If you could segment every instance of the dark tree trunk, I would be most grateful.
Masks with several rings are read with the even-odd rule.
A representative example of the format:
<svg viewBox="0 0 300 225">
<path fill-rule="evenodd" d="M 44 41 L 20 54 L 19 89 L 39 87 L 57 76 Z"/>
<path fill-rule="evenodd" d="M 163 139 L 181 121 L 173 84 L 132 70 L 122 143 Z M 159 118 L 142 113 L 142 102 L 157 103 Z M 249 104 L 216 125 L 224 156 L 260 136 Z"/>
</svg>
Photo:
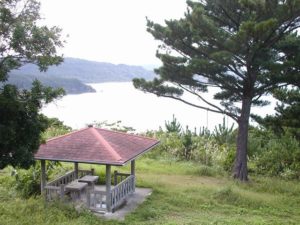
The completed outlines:
<svg viewBox="0 0 300 225">
<path fill-rule="evenodd" d="M 238 120 L 238 127 L 237 146 L 235 162 L 234 164 L 233 177 L 242 181 L 246 181 L 248 180 L 247 159 L 247 155 L 248 133 L 249 121 L 251 106 L 251 98 L 244 98 L 242 102 L 242 107 L 241 114 Z"/>
</svg>

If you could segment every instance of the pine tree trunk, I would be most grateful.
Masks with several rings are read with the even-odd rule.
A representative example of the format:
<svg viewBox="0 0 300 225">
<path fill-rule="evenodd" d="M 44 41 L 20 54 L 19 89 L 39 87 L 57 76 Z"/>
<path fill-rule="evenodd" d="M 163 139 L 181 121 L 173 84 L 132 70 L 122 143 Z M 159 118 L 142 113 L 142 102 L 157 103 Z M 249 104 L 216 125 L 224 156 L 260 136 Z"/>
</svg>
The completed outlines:
<svg viewBox="0 0 300 225">
<path fill-rule="evenodd" d="M 241 114 L 239 118 L 238 123 L 239 128 L 238 129 L 237 146 L 235 162 L 234 164 L 233 177 L 242 181 L 246 181 L 248 180 L 247 159 L 247 155 L 248 133 L 249 121 L 251 106 L 251 101 L 253 101 L 249 98 L 245 98 L 242 102 L 242 109 Z"/>
</svg>

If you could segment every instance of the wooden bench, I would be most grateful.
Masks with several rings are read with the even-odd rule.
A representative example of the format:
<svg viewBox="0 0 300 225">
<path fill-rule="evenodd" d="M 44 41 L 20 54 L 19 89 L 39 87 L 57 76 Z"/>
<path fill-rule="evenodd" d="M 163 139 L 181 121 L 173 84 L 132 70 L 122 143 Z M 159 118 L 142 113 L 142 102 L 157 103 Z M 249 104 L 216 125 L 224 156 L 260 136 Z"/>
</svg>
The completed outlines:
<svg viewBox="0 0 300 225">
<path fill-rule="evenodd" d="M 91 190 L 94 190 L 94 186 L 97 181 L 99 178 L 98 176 L 86 175 L 78 179 L 78 183 L 79 182 L 87 183 L 91 188 Z"/>
<path fill-rule="evenodd" d="M 65 190 L 66 192 L 70 192 L 71 193 L 71 197 L 73 200 L 80 199 L 82 191 L 89 185 L 87 183 L 79 182 L 76 180 L 70 183 L 65 186 Z"/>
</svg>

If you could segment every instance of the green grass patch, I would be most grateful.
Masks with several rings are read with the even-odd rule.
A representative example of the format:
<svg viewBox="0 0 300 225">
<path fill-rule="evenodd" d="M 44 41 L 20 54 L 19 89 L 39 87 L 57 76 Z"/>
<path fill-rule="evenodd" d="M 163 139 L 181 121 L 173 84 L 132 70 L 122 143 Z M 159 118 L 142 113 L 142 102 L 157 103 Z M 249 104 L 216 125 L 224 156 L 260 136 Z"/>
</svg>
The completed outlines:
<svg viewBox="0 0 300 225">
<path fill-rule="evenodd" d="M 247 183 L 236 182 L 226 176 L 217 168 L 209 167 L 190 162 L 179 162 L 171 160 L 141 158 L 136 161 L 137 186 L 142 187 L 149 187 L 153 189 L 152 195 L 132 213 L 127 216 L 124 221 L 105 220 L 87 211 L 77 212 L 73 206 L 59 202 L 45 203 L 41 197 L 27 199 L 19 198 L 13 187 L 10 186 L 11 180 L 9 169 L 0 172 L 0 225 L 14 224 L 19 225 L 45 224 L 58 225 L 70 224 L 75 225 L 124 224 L 196 224 L 294 224 L 299 224 L 300 218 L 300 191 L 299 182 L 282 180 L 274 178 L 254 177 Z M 79 168 L 88 169 L 95 168 L 96 173 L 100 175 L 100 180 L 104 180 L 105 166 L 89 165 L 82 164 Z M 130 172 L 130 167 L 116 167 L 112 168 L 124 172 Z M 64 167 L 72 168 L 73 164 L 64 164 Z"/>
</svg>

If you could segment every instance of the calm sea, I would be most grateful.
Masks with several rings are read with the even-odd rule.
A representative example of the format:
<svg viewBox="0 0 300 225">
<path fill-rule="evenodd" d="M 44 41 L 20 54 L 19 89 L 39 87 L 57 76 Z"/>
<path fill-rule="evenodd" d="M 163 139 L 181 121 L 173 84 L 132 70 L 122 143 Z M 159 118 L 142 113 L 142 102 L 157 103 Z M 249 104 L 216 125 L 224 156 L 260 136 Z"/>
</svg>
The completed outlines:
<svg viewBox="0 0 300 225">
<path fill-rule="evenodd" d="M 50 117 L 56 117 L 62 121 L 67 125 L 75 129 L 79 129 L 84 127 L 88 124 L 96 121 L 99 122 L 105 121 L 110 122 L 115 122 L 121 120 L 123 125 L 134 127 L 137 131 L 156 130 L 160 127 L 164 128 L 165 121 L 171 121 L 173 113 L 183 127 L 188 126 L 192 129 L 203 127 L 213 130 L 216 125 L 222 123 L 224 115 L 209 112 L 193 107 L 172 99 L 161 97 L 151 94 L 142 92 L 134 88 L 131 82 L 115 82 L 109 83 L 89 84 L 98 92 L 75 95 L 68 95 L 59 100 L 44 107 L 42 113 Z M 263 108 L 255 108 L 251 111 L 263 115 L 268 114 L 272 114 L 275 102 L 272 100 L 272 104 Z M 204 94 L 210 102 L 217 103 L 212 97 L 215 90 L 211 90 L 208 94 Z M 200 103 L 199 99 L 196 99 L 188 95 L 184 97 L 195 103 Z M 229 118 L 225 117 L 226 122 L 229 126 L 234 122 Z"/>
</svg>

